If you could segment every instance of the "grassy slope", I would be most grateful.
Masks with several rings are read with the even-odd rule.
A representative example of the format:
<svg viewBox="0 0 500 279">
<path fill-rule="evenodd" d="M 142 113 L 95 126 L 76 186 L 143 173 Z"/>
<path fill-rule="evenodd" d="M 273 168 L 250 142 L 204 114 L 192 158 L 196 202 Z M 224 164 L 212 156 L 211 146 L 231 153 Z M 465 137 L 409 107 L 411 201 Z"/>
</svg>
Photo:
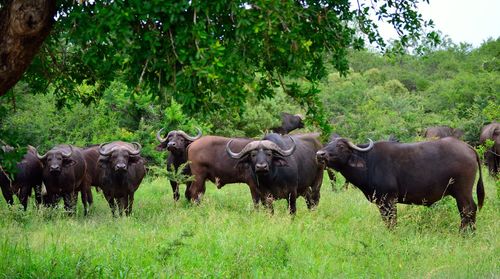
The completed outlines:
<svg viewBox="0 0 500 279">
<path fill-rule="evenodd" d="M 316 211 L 308 212 L 303 199 L 299 199 L 297 216 L 293 219 L 287 214 L 285 201 L 275 202 L 275 215 L 271 216 L 263 209 L 255 211 L 251 203 L 249 191 L 245 185 L 230 185 L 218 190 L 210 184 L 201 206 L 193 206 L 184 201 L 174 203 L 171 198 L 171 190 L 164 179 L 146 181 L 137 192 L 133 216 L 129 218 L 113 218 L 100 192 L 95 195 L 96 202 L 90 216 L 82 217 L 81 207 L 76 217 L 68 217 L 59 210 L 29 210 L 25 213 L 18 208 L 8 208 L 2 201 L 0 210 L 0 277 L 34 277 L 38 278 L 77 277 L 212 277 L 244 277 L 301 278 L 320 277 L 379 278 L 383 277 L 452 278 L 478 278 L 499 277 L 500 239 L 500 201 L 496 192 L 498 188 L 490 177 L 485 179 L 487 197 L 484 208 L 478 215 L 476 234 L 463 236 L 458 233 L 459 217 L 454 200 L 447 198 L 431 208 L 399 205 L 399 225 L 394 231 L 388 231 L 383 225 L 375 206 L 367 202 L 359 190 L 352 188 L 333 193 L 326 177 L 320 204 Z"/>
</svg>

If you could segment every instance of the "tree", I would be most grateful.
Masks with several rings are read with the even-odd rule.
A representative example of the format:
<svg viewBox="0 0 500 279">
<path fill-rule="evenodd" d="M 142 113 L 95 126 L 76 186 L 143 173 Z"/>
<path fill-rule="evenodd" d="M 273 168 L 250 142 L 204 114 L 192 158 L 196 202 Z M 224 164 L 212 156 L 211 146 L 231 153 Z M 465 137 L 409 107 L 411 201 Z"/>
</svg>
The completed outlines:
<svg viewBox="0 0 500 279">
<path fill-rule="evenodd" d="M 30 64 L 45 39 L 48 35 L 52 27 L 56 10 L 56 0 L 35 0 L 31 1 L 11 0 L 0 1 L 0 42 L 0 96 L 4 94 L 17 83 Z"/>
<path fill-rule="evenodd" d="M 260 0 L 252 1 L 201 0 L 183 1 L 136 0 L 122 1 L 59 1 L 54 11 L 52 1 L 32 0 L 33 5 L 46 5 L 51 7 L 39 11 L 39 18 L 57 18 L 53 32 L 33 62 L 25 78 L 33 90 L 42 92 L 52 85 L 62 103 L 69 98 L 76 98 L 88 103 L 98 96 L 79 96 L 74 88 L 83 82 L 106 88 L 114 79 L 122 79 L 139 93 L 146 91 L 153 93 L 159 102 L 164 102 L 172 97 L 182 104 L 189 114 L 198 113 L 202 115 L 216 111 L 243 112 L 243 105 L 249 95 L 255 95 L 260 99 L 274 96 L 274 88 L 281 86 L 285 92 L 303 106 L 314 121 L 328 131 L 328 126 L 318 98 L 317 82 L 326 75 L 325 58 L 344 76 L 348 71 L 347 51 L 351 48 L 362 48 L 366 38 L 384 48 L 384 42 L 378 32 L 376 22 L 370 19 L 374 16 L 392 23 L 400 35 L 402 44 L 421 36 L 420 29 L 428 24 L 417 11 L 418 0 L 380 1 L 367 1 L 369 4 L 345 0 L 277 1 Z M 14 9 L 19 1 L 11 0 L 1 3 L 2 14 L 11 14 L 0 19 L 0 26 L 9 26 L 11 18 L 26 17 L 24 9 Z M 16 82 L 24 67 L 10 68 L 12 75 L 5 75 L 0 92 L 0 96 Z M 24 64 L 28 64 L 37 48 L 21 48 L 25 56 L 18 55 Z M 49 20 L 41 33 L 34 36 L 33 41 L 41 42 L 52 25 Z M 11 57 L 15 51 L 6 41 L 2 43 L 4 56 Z M 5 58 L 0 64 L 6 65 Z"/>
</svg>

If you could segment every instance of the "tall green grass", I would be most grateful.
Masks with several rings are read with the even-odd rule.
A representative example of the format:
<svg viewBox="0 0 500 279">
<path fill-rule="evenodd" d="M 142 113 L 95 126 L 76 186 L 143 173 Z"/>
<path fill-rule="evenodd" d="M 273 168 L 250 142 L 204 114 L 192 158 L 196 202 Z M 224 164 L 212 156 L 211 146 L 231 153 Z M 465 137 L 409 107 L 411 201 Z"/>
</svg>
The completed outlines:
<svg viewBox="0 0 500 279">
<path fill-rule="evenodd" d="M 288 215 L 286 201 L 275 201 L 275 214 L 271 215 L 264 209 L 254 210 L 247 185 L 228 185 L 218 191 L 213 184 L 207 185 L 207 192 L 200 206 L 192 205 L 186 201 L 173 202 L 171 188 L 165 179 L 146 180 L 137 191 L 132 217 L 113 218 L 102 194 L 94 192 L 95 203 L 89 216 L 84 217 L 81 206 L 75 217 L 67 216 L 62 209 L 35 209 L 33 205 L 24 213 L 18 205 L 10 209 L 3 201 L 0 207 L 0 278 L 57 278 L 80 277 L 87 278 L 202 277 L 329 278 L 333 277 L 354 278 L 500 278 L 500 200 L 497 194 L 498 186 L 491 178 L 485 178 L 487 196 L 484 208 L 477 215 L 477 231 L 473 234 L 459 234 L 458 229 L 460 220 L 454 199 L 446 198 L 430 208 L 398 205 L 398 225 L 392 232 L 386 229 L 375 206 L 366 201 L 360 191 L 354 188 L 333 192 L 326 177 L 320 203 L 316 210 L 308 211 L 303 199 L 299 198 L 297 215 L 293 218 Z"/>
</svg>

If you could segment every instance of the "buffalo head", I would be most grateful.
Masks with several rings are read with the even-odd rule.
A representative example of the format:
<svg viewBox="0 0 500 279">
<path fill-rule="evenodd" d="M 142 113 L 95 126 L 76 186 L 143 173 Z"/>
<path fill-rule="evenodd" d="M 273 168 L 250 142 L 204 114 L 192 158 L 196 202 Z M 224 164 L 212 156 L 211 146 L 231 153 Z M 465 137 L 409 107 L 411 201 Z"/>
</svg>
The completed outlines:
<svg viewBox="0 0 500 279">
<path fill-rule="evenodd" d="M 238 153 L 231 151 L 230 146 L 232 140 L 229 141 L 226 146 L 226 151 L 229 156 L 234 159 L 239 159 L 239 163 L 248 163 L 256 174 L 266 174 L 270 172 L 272 166 L 284 166 L 288 165 L 285 159 L 285 157 L 292 155 L 296 148 L 295 142 L 292 137 L 289 138 L 292 140 L 293 146 L 285 151 L 275 143 L 269 140 L 263 140 L 253 141 L 249 143 Z"/>
<path fill-rule="evenodd" d="M 181 152 L 185 150 L 189 144 L 198 139 L 202 136 L 202 131 L 198 128 L 196 128 L 199 133 L 195 136 L 190 136 L 181 130 L 174 130 L 169 132 L 165 138 L 162 138 L 161 135 L 163 128 L 157 132 L 156 137 L 160 144 L 154 148 L 158 151 L 162 151 L 166 149 L 172 153 Z"/>
<path fill-rule="evenodd" d="M 49 151 L 43 155 L 40 155 L 35 148 L 37 158 L 39 159 L 44 167 L 48 168 L 48 171 L 53 175 L 59 175 L 64 167 L 72 166 L 76 163 L 71 157 L 73 150 L 72 146 L 70 145 L 66 148 L 59 146 L 53 148 Z"/>
<path fill-rule="evenodd" d="M 316 153 L 316 157 L 319 163 L 324 164 L 337 170 L 338 170 L 344 166 L 348 165 L 352 167 L 365 167 L 365 162 L 358 157 L 355 153 L 355 151 L 366 152 L 372 149 L 374 145 L 373 141 L 369 138 L 369 143 L 367 147 L 362 148 L 357 146 L 351 142 L 343 138 L 337 137 Z"/>
<path fill-rule="evenodd" d="M 140 143 L 134 142 L 132 144 L 124 142 L 112 142 L 110 143 L 104 143 L 99 146 L 99 167 L 104 168 L 108 167 L 115 171 L 123 172 L 127 171 L 129 165 L 137 162 L 141 159 L 140 155 L 141 147 Z"/>
</svg>

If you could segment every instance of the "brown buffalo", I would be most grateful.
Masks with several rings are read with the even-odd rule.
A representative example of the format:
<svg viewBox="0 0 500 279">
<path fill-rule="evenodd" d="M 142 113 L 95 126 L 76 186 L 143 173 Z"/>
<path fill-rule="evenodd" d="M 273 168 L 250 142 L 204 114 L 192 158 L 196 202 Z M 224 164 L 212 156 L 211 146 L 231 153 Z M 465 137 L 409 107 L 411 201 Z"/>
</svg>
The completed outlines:
<svg viewBox="0 0 500 279">
<path fill-rule="evenodd" d="M 461 129 L 457 129 L 457 128 L 454 129 L 448 126 L 438 126 L 434 127 L 430 127 L 426 129 L 424 133 L 424 137 L 428 139 L 437 139 L 447 137 L 454 137 L 458 139 L 460 139 L 463 137 L 464 133 Z"/>
<path fill-rule="evenodd" d="M 383 219 L 390 228 L 396 224 L 396 203 L 424 205 L 431 205 L 445 196 L 450 195 L 456 199 L 458 208 L 462 219 L 461 226 L 462 231 L 468 227 L 475 229 L 475 221 L 477 208 L 472 196 L 472 191 L 476 173 L 479 166 L 479 179 L 477 185 L 477 194 L 480 209 L 483 204 L 485 197 L 479 158 L 474 149 L 465 143 L 452 137 L 449 137 L 433 141 L 405 144 L 386 141 L 374 143 L 370 141 L 370 145 L 358 146 L 343 138 L 338 138 L 331 142 L 324 148 L 317 152 L 317 159 L 338 171 L 362 191 L 368 200 L 377 204 Z"/>
<path fill-rule="evenodd" d="M 88 212 L 88 199 L 87 195 L 89 191 L 85 178 L 87 168 L 82 149 L 68 145 L 60 145 L 53 148 L 43 155 L 36 154 L 43 166 L 43 180 L 47 192 L 43 202 L 54 206 L 61 196 L 64 200 L 65 209 L 72 213 L 75 209 L 78 192 L 80 192 L 85 216 Z"/>
<path fill-rule="evenodd" d="M 494 177 L 498 176 L 500 168 L 500 123 L 494 122 L 483 127 L 481 131 L 480 138 L 480 144 L 484 144 L 488 140 L 493 140 L 493 146 L 486 151 L 484 155 L 485 162 L 488 168 L 490 175 L 494 176 Z"/>
<path fill-rule="evenodd" d="M 241 151 L 237 152 L 232 151 L 231 145 L 232 141 L 229 141 L 226 146 L 226 151 L 231 158 L 238 160 L 238 164 L 251 171 L 256 182 L 258 192 L 263 201 L 272 211 L 272 202 L 276 199 L 288 199 L 290 214 L 295 214 L 296 210 L 296 197 L 303 196 L 306 200 L 307 205 L 310 210 L 319 203 L 320 194 L 320 190 L 323 178 L 323 165 L 318 163 L 315 157 L 316 153 L 322 146 L 318 139 L 319 134 L 307 134 L 284 137 L 278 134 L 268 134 L 261 140 L 250 141 Z"/>
<path fill-rule="evenodd" d="M 200 202 L 201 198 L 205 191 L 205 182 L 207 179 L 215 183 L 218 188 L 222 188 L 225 184 L 236 183 L 245 183 L 249 186 L 254 204 L 257 205 L 260 200 L 252 174 L 250 170 L 237 166 L 238 160 L 231 158 L 225 151 L 227 143 L 232 140 L 231 148 L 237 153 L 252 140 L 243 138 L 234 138 L 234 139 L 216 136 L 204 136 L 193 142 L 188 148 L 188 159 L 191 172 L 195 179 L 186 190 L 186 198 L 191 201 Z"/>
<path fill-rule="evenodd" d="M 141 146 L 138 142 L 130 143 L 119 141 L 99 145 L 99 160 L 100 176 L 99 181 L 105 197 L 112 211 L 113 216 L 115 216 L 116 207 L 116 203 L 118 204 L 119 214 L 122 215 L 124 209 L 127 216 L 131 215 L 134 199 L 134 193 L 138 188 L 144 177 L 146 172 L 144 164 L 144 159 L 140 156 Z"/>
<path fill-rule="evenodd" d="M 194 141 L 198 139 L 202 136 L 201 130 L 197 127 L 198 133 L 196 136 L 190 136 L 181 130 L 174 130 L 169 132 L 165 138 L 160 137 L 163 128 L 158 131 L 156 137 L 160 144 L 155 148 L 157 151 L 161 151 L 168 150 L 169 152 L 167 163 L 167 171 L 174 171 L 177 173 L 179 167 L 183 164 L 187 162 L 187 154 L 186 150 L 189 145 Z M 170 179 L 170 184 L 172 188 L 173 192 L 173 197 L 176 202 L 180 198 L 178 182 Z M 183 174 L 189 174 L 189 168 L 187 165 L 183 170 Z"/>
</svg>

